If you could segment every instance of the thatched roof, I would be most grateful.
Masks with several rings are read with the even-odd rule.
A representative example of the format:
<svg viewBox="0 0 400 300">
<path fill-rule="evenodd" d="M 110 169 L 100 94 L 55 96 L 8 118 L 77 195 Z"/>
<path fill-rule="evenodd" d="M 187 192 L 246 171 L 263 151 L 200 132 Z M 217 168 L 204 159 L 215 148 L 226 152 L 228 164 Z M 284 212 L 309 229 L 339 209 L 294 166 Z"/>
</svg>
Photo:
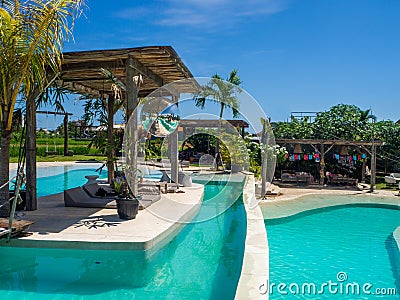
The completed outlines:
<svg viewBox="0 0 400 300">
<path fill-rule="evenodd" d="M 130 66 L 139 74 L 143 75 L 143 82 L 140 87 L 139 93 L 138 97 L 144 97 L 158 88 L 174 81 L 194 77 L 184 64 L 173 48 L 169 46 L 151 46 L 149 47 L 129 48 L 123 49 L 68 52 L 63 53 L 62 72 L 60 78 L 62 80 L 64 87 L 73 92 L 94 97 L 98 97 L 102 94 L 108 95 L 112 93 L 112 81 L 106 73 L 111 73 L 117 83 L 122 87 L 126 84 L 126 69 L 128 58 L 132 58 Z"/>
</svg>

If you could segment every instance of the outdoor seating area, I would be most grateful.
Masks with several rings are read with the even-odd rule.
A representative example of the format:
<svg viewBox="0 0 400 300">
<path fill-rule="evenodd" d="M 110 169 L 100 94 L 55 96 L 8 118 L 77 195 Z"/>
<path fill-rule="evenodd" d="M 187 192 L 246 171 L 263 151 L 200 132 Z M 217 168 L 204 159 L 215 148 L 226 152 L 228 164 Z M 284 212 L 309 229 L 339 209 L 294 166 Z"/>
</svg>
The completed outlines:
<svg viewBox="0 0 400 300">
<path fill-rule="evenodd" d="M 118 196 L 117 192 L 108 185 L 106 184 L 90 183 L 92 184 L 86 184 L 82 186 L 70 189 L 64 191 L 64 202 L 66 207 L 76 207 L 97 208 L 116 209 L 117 205 L 116 200 Z M 159 182 L 147 181 L 149 182 L 140 183 L 138 193 L 140 197 L 140 204 L 139 209 L 143 209 L 147 207 L 161 199 L 161 192 L 165 193 L 170 192 L 175 192 L 178 187 L 178 184 L 163 182 Z"/>
<path fill-rule="evenodd" d="M 338 174 L 340 175 L 334 175 L 330 177 L 328 177 L 328 183 L 332 184 L 333 185 L 353 186 L 357 186 L 358 182 L 358 179 L 352 178 L 345 176 Z"/>
<path fill-rule="evenodd" d="M 297 184 L 302 183 L 309 184 L 313 183 L 314 179 L 312 175 L 308 173 L 304 172 L 300 172 L 290 173 L 286 172 L 281 174 L 281 182 L 284 183 L 295 183 Z"/>
</svg>

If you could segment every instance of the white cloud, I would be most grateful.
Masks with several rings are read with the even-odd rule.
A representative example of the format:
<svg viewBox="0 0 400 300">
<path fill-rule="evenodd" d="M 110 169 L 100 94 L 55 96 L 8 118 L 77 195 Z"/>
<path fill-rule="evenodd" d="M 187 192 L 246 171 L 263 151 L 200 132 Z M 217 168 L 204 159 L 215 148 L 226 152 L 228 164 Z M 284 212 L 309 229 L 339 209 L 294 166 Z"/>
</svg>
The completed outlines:
<svg viewBox="0 0 400 300">
<path fill-rule="evenodd" d="M 161 2 L 150 3 L 145 7 L 127 8 L 115 14 L 116 17 L 125 18 L 149 18 L 150 22 L 164 26 L 180 26 L 203 27 L 210 28 L 218 26 L 230 26 L 250 17 L 260 17 L 274 14 L 286 9 L 288 0 L 249 0 L 245 1 L 241 0 L 164 0 Z"/>
</svg>

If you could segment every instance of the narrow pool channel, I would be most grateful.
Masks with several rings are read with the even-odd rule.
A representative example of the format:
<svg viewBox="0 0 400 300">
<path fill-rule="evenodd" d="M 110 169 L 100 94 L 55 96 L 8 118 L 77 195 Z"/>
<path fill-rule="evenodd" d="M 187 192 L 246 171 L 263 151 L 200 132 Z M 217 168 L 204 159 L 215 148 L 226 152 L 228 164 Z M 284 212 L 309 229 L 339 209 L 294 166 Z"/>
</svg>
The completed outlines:
<svg viewBox="0 0 400 300">
<path fill-rule="evenodd" d="M 233 299 L 241 270 L 246 229 L 246 221 L 245 212 L 241 197 L 227 210 L 218 216 L 207 221 L 186 225 L 174 239 L 159 251 L 149 257 L 145 251 L 106 251 L 59 249 L 10 248 L 4 247 L 0 249 L 0 299 L 160 299 Z M 235 189 L 242 189 L 242 184 L 227 185 L 220 182 L 214 183 L 205 184 L 205 197 L 200 211 L 214 209 L 216 196 L 222 201 Z"/>
</svg>

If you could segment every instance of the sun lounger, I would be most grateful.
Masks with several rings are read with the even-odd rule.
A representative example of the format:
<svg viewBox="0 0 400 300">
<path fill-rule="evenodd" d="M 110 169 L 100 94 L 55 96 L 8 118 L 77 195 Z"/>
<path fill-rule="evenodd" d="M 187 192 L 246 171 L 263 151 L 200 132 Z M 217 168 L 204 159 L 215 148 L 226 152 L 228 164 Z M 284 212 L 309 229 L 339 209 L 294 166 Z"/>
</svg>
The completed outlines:
<svg viewBox="0 0 400 300">
<path fill-rule="evenodd" d="M 97 196 L 93 197 L 86 192 L 82 187 L 72 188 L 73 189 L 64 190 L 64 202 L 66 207 L 76 207 L 99 208 L 109 208 L 115 209 L 117 208 L 116 204 L 115 197 L 99 197 Z"/>
<path fill-rule="evenodd" d="M 156 183 L 150 182 L 143 182 L 145 183 L 140 183 L 138 189 L 138 193 L 141 198 L 139 201 L 140 207 L 139 205 L 139 209 L 143 209 L 160 200 L 161 198 L 160 185 Z"/>
<path fill-rule="evenodd" d="M 191 187 L 192 185 L 192 181 L 191 177 L 183 172 L 179 172 L 178 175 L 178 184 L 184 187 Z M 161 170 L 162 174 L 160 181 L 161 182 L 173 183 L 170 177 L 165 170 Z"/>
</svg>

